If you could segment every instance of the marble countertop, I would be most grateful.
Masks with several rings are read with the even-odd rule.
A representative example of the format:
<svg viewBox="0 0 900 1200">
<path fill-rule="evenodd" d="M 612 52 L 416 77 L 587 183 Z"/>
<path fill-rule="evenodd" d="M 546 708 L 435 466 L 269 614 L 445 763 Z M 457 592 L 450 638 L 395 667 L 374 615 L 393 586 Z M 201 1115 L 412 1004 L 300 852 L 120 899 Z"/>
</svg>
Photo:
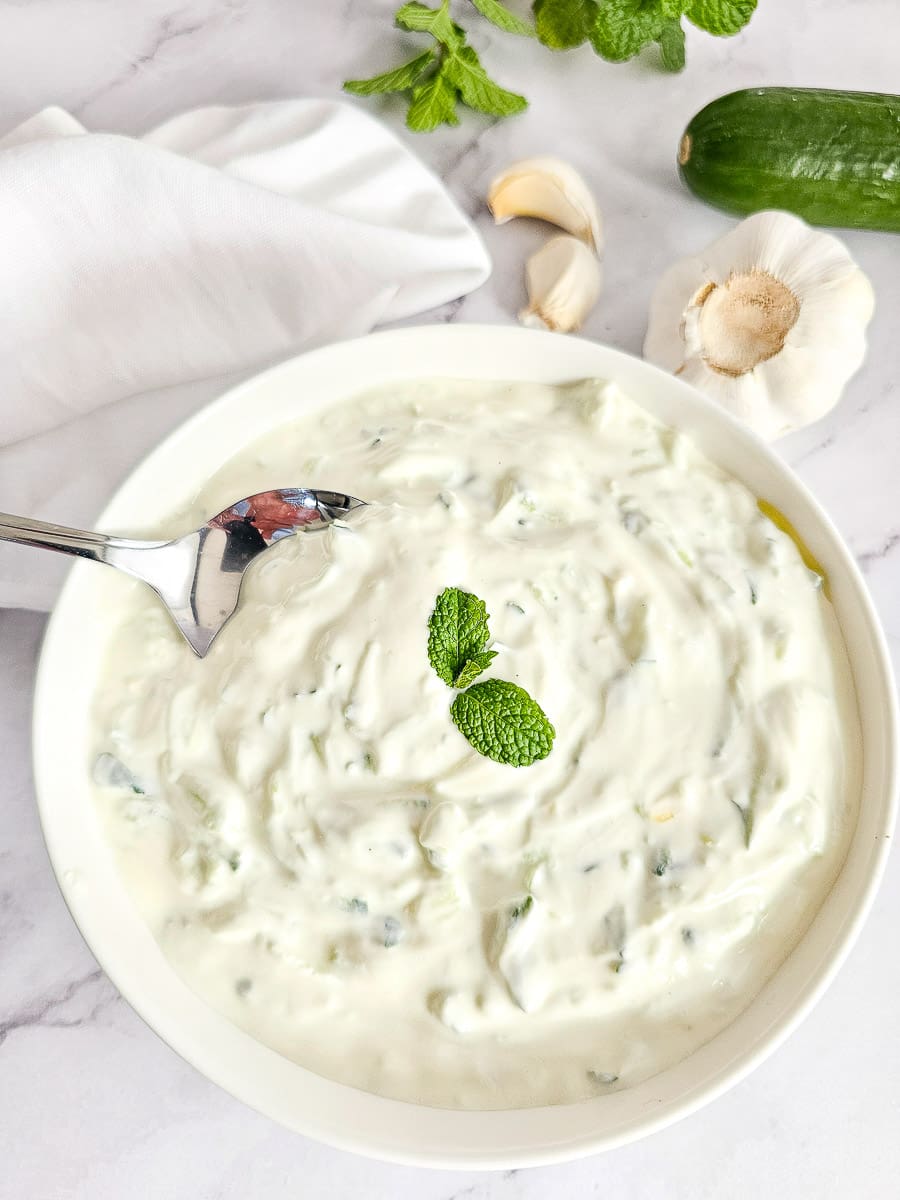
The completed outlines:
<svg viewBox="0 0 900 1200">
<path fill-rule="evenodd" d="M 774 1057 L 712 1107 L 641 1143 L 572 1165 L 500 1174 L 429 1172 L 379 1164 L 331 1150 L 283 1130 L 207 1082 L 155 1037 L 113 990 L 84 945 L 57 891 L 38 827 L 27 755 L 32 679 L 44 619 L 34 614 L 0 612 L 0 1017 L 0 1199 L 57 1200 L 311 1198 L 385 1200 L 533 1200 L 550 1195 L 676 1198 L 895 1196 L 900 1167 L 900 1035 L 898 1031 L 900 862 L 892 861 L 875 908 L 847 964 L 811 1017 Z M 591 181 L 604 211 L 607 233 L 604 295 L 584 332 L 616 346 L 639 353 L 650 289 L 666 263 L 712 239 L 730 223 L 691 199 L 676 183 L 671 160 L 686 117 L 721 92 L 745 85 L 790 84 L 897 90 L 895 44 L 900 33 L 897 0 L 858 0 L 851 8 L 841 0 L 762 0 L 747 33 L 727 42 L 688 35 L 688 70 L 678 77 L 658 75 L 644 62 L 609 67 L 585 50 L 558 56 L 480 25 L 476 42 L 501 79 L 527 92 L 532 106 L 522 118 L 495 124 L 467 117 L 460 128 L 408 139 L 441 176 L 484 233 L 496 267 L 482 290 L 423 319 L 509 322 L 523 299 L 522 262 L 544 234 L 524 222 L 494 230 L 483 207 L 484 185 L 496 169 L 523 155 L 551 151 L 571 158 Z M 137 0 L 125 5 L 96 0 L 0 2 L 0 132 L 50 102 L 68 107 L 88 126 L 134 133 L 197 104 L 297 95 L 336 95 L 340 81 L 397 61 L 401 36 L 389 28 L 395 0 Z M 867 363 L 832 416 L 779 446 L 831 513 L 863 567 L 886 628 L 895 664 L 900 664 L 900 398 L 896 326 L 900 317 L 900 238 L 858 232 L 845 239 L 875 284 L 878 300 Z M 400 112 L 388 101 L 384 117 L 399 129 Z"/>
</svg>

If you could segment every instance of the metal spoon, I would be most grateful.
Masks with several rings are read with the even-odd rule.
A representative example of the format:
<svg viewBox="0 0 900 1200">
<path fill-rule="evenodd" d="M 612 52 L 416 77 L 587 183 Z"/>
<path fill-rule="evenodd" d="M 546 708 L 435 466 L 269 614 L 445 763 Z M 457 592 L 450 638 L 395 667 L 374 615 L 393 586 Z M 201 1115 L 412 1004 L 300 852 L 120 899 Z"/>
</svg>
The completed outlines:
<svg viewBox="0 0 900 1200">
<path fill-rule="evenodd" d="M 319 531 L 366 504 L 357 498 L 336 492 L 288 487 L 264 492 L 234 503 L 197 530 L 171 541 L 141 541 L 78 530 L 0 512 L 0 540 L 44 548 L 109 564 L 149 584 L 166 605 L 175 622 L 198 657 L 204 657 L 212 641 L 236 609 L 244 571 L 262 553 L 286 535 Z"/>
</svg>

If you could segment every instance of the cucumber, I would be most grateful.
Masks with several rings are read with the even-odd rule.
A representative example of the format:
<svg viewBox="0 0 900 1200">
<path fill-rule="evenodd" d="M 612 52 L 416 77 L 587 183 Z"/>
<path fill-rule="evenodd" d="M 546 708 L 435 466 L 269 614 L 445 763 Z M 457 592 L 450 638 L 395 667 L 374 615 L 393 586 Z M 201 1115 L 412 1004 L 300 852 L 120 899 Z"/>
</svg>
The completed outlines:
<svg viewBox="0 0 900 1200">
<path fill-rule="evenodd" d="M 900 232 L 900 95 L 815 89 L 763 88 L 733 92 L 710 103 L 691 120 L 682 138 L 678 158 L 681 176 L 691 191 L 714 206 L 742 215 L 771 208 L 791 211 L 811 223 Z"/>
</svg>

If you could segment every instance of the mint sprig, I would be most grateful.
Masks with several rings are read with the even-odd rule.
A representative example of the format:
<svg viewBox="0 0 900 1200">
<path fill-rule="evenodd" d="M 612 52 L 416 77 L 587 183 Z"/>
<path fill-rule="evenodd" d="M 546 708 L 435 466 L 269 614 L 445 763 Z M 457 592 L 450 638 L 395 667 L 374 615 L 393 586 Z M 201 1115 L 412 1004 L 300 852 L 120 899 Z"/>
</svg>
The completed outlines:
<svg viewBox="0 0 900 1200">
<path fill-rule="evenodd" d="M 714 36 L 731 36 L 744 28 L 756 9 L 757 0 L 533 0 L 534 26 L 513 12 L 500 0 L 469 0 L 480 15 L 506 33 L 537 38 L 551 50 L 567 50 L 589 42 L 598 56 L 613 62 L 627 61 L 655 42 L 659 46 L 661 66 L 670 71 L 681 71 L 685 62 L 683 18 Z M 360 96 L 404 92 L 408 97 L 407 126 L 416 131 L 431 131 L 442 124 L 457 125 L 459 104 L 492 116 L 504 117 L 523 111 L 528 105 L 524 97 L 499 85 L 485 70 L 474 48 L 468 44 L 467 31 L 450 16 L 449 0 L 442 0 L 436 9 L 414 0 L 399 8 L 394 19 L 399 28 L 432 37 L 433 45 L 401 66 L 366 79 L 348 80 L 344 90 Z"/>
<path fill-rule="evenodd" d="M 488 115 L 503 117 L 523 111 L 528 106 L 524 97 L 501 87 L 485 71 L 474 48 L 468 45 L 465 32 L 450 16 L 449 0 L 443 0 L 436 10 L 414 0 L 402 5 L 395 15 L 396 24 L 405 30 L 429 34 L 434 40 L 434 46 L 399 68 L 370 78 L 344 82 L 344 89 L 356 95 L 370 95 L 380 92 L 407 92 L 410 99 L 405 122 L 412 131 L 430 132 L 441 124 L 458 125 L 457 105 L 461 102 L 470 108 Z M 477 6 L 491 21 L 507 31 L 517 33 L 530 32 L 530 27 L 519 20 L 496 0 L 478 0 Z"/>
<path fill-rule="evenodd" d="M 455 724 L 478 752 L 500 763 L 516 766 L 528 766 L 549 754 L 556 731 L 536 701 L 523 689 L 508 681 L 493 679 L 472 683 L 490 664 L 497 652 L 485 649 L 490 637 L 486 604 L 473 594 L 451 586 L 439 594 L 428 623 L 428 658 L 437 675 L 452 688 L 463 689 L 451 704 L 451 715 Z"/>
</svg>

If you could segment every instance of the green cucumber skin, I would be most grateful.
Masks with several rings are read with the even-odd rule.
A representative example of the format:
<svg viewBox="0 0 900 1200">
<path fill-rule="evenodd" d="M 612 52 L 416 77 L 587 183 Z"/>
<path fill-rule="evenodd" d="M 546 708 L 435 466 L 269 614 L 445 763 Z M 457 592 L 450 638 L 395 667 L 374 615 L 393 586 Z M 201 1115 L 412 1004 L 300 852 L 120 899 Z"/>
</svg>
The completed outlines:
<svg viewBox="0 0 900 1200">
<path fill-rule="evenodd" d="M 714 206 L 742 215 L 766 209 L 786 209 L 815 224 L 900 232 L 900 96 L 816 89 L 766 88 L 733 92 L 710 103 L 689 122 L 679 157 L 680 174 L 691 191 Z"/>
</svg>

